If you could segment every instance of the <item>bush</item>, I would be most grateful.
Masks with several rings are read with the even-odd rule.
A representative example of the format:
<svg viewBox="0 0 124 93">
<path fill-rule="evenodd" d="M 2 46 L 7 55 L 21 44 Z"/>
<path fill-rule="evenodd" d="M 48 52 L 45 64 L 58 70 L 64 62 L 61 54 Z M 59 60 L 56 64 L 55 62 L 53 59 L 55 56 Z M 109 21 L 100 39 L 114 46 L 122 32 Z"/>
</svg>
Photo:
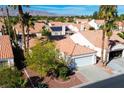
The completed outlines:
<svg viewBox="0 0 124 93">
<path fill-rule="evenodd" d="M 24 88 L 26 85 L 27 81 L 23 79 L 22 80 L 21 73 L 22 72 L 20 72 L 15 69 L 11 69 L 7 68 L 8 69 L 4 69 L 0 71 L 0 79 L 1 79 L 0 83 L 0 87 L 11 88 Z"/>
<path fill-rule="evenodd" d="M 65 80 L 68 78 L 69 70 L 69 68 L 65 66 L 64 67 L 60 67 L 59 70 L 59 77 Z"/>
<path fill-rule="evenodd" d="M 44 29 L 42 32 L 42 35 L 45 36 L 50 36 L 51 34 L 49 31 Z"/>
<path fill-rule="evenodd" d="M 38 82 L 35 86 L 35 88 L 48 88 L 48 85 L 46 83 Z"/>
<path fill-rule="evenodd" d="M 56 66 L 57 62 L 56 64 L 56 58 L 58 54 L 59 53 L 55 50 L 55 46 L 54 43 L 50 42 L 45 42 L 47 43 L 40 45 L 42 44 L 39 44 L 32 48 L 32 52 L 28 55 L 26 57 L 26 62 L 28 66 L 32 69 L 36 71 L 43 76 L 46 76 L 47 72 L 52 68 L 56 68 L 54 69 L 58 68 Z"/>
</svg>

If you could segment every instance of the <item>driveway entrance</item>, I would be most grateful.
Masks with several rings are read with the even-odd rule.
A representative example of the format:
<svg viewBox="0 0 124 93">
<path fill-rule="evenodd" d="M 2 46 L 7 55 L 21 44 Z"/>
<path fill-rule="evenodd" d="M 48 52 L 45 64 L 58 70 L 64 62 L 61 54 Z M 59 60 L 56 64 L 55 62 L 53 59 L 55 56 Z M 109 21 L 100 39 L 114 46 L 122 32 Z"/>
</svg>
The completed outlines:
<svg viewBox="0 0 124 93">
<path fill-rule="evenodd" d="M 112 68 L 113 72 L 113 73 L 118 74 L 124 73 L 124 58 L 115 58 L 117 59 L 112 59 L 108 64 L 107 66 L 111 68 Z"/>
<path fill-rule="evenodd" d="M 89 66 L 80 67 L 79 70 L 80 73 L 84 76 L 86 76 L 84 77 L 90 81 L 97 81 L 105 79 L 110 77 L 112 75 L 106 72 L 101 68 L 97 66 L 93 65 L 89 65 Z"/>
</svg>

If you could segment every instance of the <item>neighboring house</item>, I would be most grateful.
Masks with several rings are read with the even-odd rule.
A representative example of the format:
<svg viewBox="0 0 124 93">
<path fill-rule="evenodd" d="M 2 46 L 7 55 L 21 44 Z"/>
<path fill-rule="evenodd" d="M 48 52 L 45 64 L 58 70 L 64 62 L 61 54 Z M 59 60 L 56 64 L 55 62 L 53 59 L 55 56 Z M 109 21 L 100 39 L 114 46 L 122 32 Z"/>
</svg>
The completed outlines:
<svg viewBox="0 0 124 93">
<path fill-rule="evenodd" d="M 123 31 L 124 29 L 124 21 L 122 22 L 123 21 L 119 21 L 115 22 L 115 23 L 119 31 Z"/>
<path fill-rule="evenodd" d="M 29 41 L 29 47 L 30 49 L 37 45 L 39 42 L 39 40 L 35 38 L 31 38 Z"/>
<path fill-rule="evenodd" d="M 99 26 L 99 27 L 105 23 L 105 20 L 100 19 L 96 19 L 95 21 Z"/>
<path fill-rule="evenodd" d="M 59 40 L 56 41 L 56 48 L 60 51 L 61 55 L 61 57 L 65 59 L 65 61 L 71 64 L 73 63 L 74 64 L 70 66 L 78 67 L 82 67 L 88 65 L 95 64 L 96 62 L 96 51 L 95 51 L 84 46 L 79 45 L 72 41 L 70 37 L 67 37 L 67 38 Z"/>
<path fill-rule="evenodd" d="M 93 27 L 96 31 L 97 30 L 101 27 L 100 26 L 104 24 L 106 22 L 103 20 L 99 20 L 95 19 L 97 20 L 93 19 L 89 21 L 88 19 L 75 19 L 76 24 L 82 24 L 82 26 L 81 30 L 89 30 L 91 28 L 89 27 Z"/>
<path fill-rule="evenodd" d="M 64 24 L 61 22 L 49 22 L 48 25 L 49 27 L 56 26 L 62 26 Z"/>
<path fill-rule="evenodd" d="M 62 26 L 56 26 L 50 27 L 50 31 L 52 36 L 64 36 L 65 34 L 66 27 L 64 25 Z"/>
<path fill-rule="evenodd" d="M 93 19 L 87 23 L 96 30 L 100 29 L 100 26 L 104 24 L 106 22 L 103 20 L 98 20 Z"/>
<path fill-rule="evenodd" d="M 69 37 L 74 41 L 74 42 L 80 44 L 78 45 L 82 45 L 94 50 L 97 51 L 97 56 L 100 57 L 101 57 L 102 43 L 102 30 L 94 31 L 87 30 L 87 31 L 80 32 L 76 33 Z M 108 54 L 109 54 L 108 57 L 108 61 L 110 58 L 114 58 L 113 57 L 121 55 L 121 57 L 124 57 L 124 40 L 122 39 L 118 36 L 116 31 L 113 31 L 113 34 L 110 39 L 111 43 L 111 49 Z M 105 60 L 105 55 L 108 43 L 107 38 L 105 40 L 105 44 L 104 42 L 105 46 L 104 54 L 104 58 Z M 116 52 L 117 54 L 114 53 Z"/>
<path fill-rule="evenodd" d="M 89 19 L 75 19 L 75 23 L 78 24 L 82 25 L 81 26 L 80 31 L 88 30 L 90 27 L 88 23 L 89 21 Z"/>
<path fill-rule="evenodd" d="M 34 35 L 38 37 L 41 37 L 42 33 L 41 35 L 42 28 L 46 25 L 43 23 L 35 23 L 34 27 L 32 29 L 30 26 L 29 30 L 29 34 L 32 35 Z M 19 25 L 18 23 L 15 27 L 17 35 L 22 35 L 22 31 L 20 23 Z M 27 34 L 27 32 L 24 33 Z"/>
<path fill-rule="evenodd" d="M 88 23 L 88 24 L 96 30 L 100 29 L 99 28 L 99 25 L 96 23 L 94 19 L 92 20 Z"/>
<path fill-rule="evenodd" d="M 14 57 L 11 44 L 10 39 L 8 35 L 2 35 L 4 36 L 0 36 L 0 66 L 4 65 L 2 66 L 4 66 L 8 65 L 9 67 L 14 65 Z"/>
<path fill-rule="evenodd" d="M 82 24 L 69 23 L 63 23 L 65 26 L 69 28 L 69 30 L 75 32 L 84 31 L 84 25 Z"/>
<path fill-rule="evenodd" d="M 87 19 L 75 19 L 75 23 L 77 24 L 81 24 L 88 23 L 89 20 Z"/>
</svg>

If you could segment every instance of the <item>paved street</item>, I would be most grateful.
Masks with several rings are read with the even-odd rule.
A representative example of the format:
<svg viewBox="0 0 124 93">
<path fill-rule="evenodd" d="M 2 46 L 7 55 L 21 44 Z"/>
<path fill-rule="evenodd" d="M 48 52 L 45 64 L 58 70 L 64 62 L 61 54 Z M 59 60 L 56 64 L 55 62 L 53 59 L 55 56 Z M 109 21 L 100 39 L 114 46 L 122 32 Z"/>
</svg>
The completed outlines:
<svg viewBox="0 0 124 93">
<path fill-rule="evenodd" d="M 79 68 L 79 72 L 84 76 L 87 77 L 85 78 L 92 82 L 102 80 L 106 78 L 108 78 L 112 75 L 106 72 L 101 68 L 94 65 L 88 65 L 90 66 L 86 66 Z"/>
<path fill-rule="evenodd" d="M 118 58 L 111 60 L 107 66 L 111 68 L 112 68 L 114 74 L 120 74 L 124 73 L 124 59 L 122 58 Z"/>
<path fill-rule="evenodd" d="M 108 79 L 106 79 L 102 81 L 96 82 L 91 84 L 85 85 L 81 85 L 78 87 L 83 88 L 124 88 L 124 74 L 122 74 Z"/>
</svg>

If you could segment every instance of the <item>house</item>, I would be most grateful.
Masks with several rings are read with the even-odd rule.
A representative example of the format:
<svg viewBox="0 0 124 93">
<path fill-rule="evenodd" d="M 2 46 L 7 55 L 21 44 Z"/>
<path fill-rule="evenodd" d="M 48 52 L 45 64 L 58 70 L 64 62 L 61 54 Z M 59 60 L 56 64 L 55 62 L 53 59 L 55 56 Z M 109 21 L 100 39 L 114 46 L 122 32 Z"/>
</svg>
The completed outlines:
<svg viewBox="0 0 124 93">
<path fill-rule="evenodd" d="M 48 25 L 49 27 L 56 26 L 62 26 L 64 24 L 61 22 L 57 22 L 53 21 L 55 22 L 49 22 Z"/>
<path fill-rule="evenodd" d="M 84 46 L 82 46 L 72 41 L 70 37 L 66 37 L 66 38 L 59 40 L 55 41 L 56 45 L 56 48 L 60 51 L 61 55 L 61 56 L 64 60 L 70 64 L 74 63 L 72 64 L 75 64 L 71 66 L 78 67 L 82 67 L 88 65 L 95 64 L 96 62 L 96 51 L 93 50 Z"/>
<path fill-rule="evenodd" d="M 42 28 L 46 25 L 43 23 L 37 23 L 39 22 L 35 23 L 33 28 L 30 27 L 29 30 L 29 34 L 31 35 L 35 35 L 37 37 L 41 37 L 42 33 L 41 35 L 41 31 L 44 29 Z M 19 23 L 15 26 L 16 34 L 18 35 L 22 35 L 22 31 L 21 26 Z M 27 34 L 27 32 L 24 33 Z M 25 29 L 26 29 L 26 28 L 25 27 Z"/>
<path fill-rule="evenodd" d="M 66 27 L 64 25 L 62 26 L 54 26 L 50 27 L 51 35 L 54 36 L 64 36 L 65 34 Z"/>
<path fill-rule="evenodd" d="M 75 23 L 78 24 L 83 24 L 88 23 L 89 20 L 87 19 L 75 19 Z"/>
<path fill-rule="evenodd" d="M 98 24 L 100 26 L 104 24 L 105 22 L 105 20 L 101 19 L 95 19 L 96 24 Z"/>
<path fill-rule="evenodd" d="M 94 31 L 94 30 L 92 31 L 89 30 L 85 31 L 76 33 L 69 37 L 74 41 L 74 42 L 80 44 L 78 45 L 82 45 L 94 50 L 97 51 L 97 57 L 101 57 L 102 43 L 102 30 Z M 105 46 L 104 53 L 104 58 L 105 60 L 105 55 L 106 51 L 108 48 L 108 43 L 112 45 L 110 45 L 110 50 L 108 54 L 108 58 L 107 58 L 108 60 L 115 57 L 116 56 L 122 55 L 120 56 L 123 57 L 124 57 L 124 40 L 122 39 L 118 36 L 116 31 L 113 31 L 113 34 L 110 39 L 110 41 L 109 43 L 106 37 L 105 40 L 105 44 L 104 42 Z M 116 51 L 116 53 L 118 54 L 114 55 Z"/>
<path fill-rule="evenodd" d="M 98 20 L 93 19 L 87 23 L 96 30 L 97 30 L 101 27 L 100 26 L 104 24 L 106 22 L 103 20 Z"/>
<path fill-rule="evenodd" d="M 115 22 L 115 23 L 119 31 L 123 31 L 124 29 L 124 22 L 120 21 L 119 21 Z"/>
<path fill-rule="evenodd" d="M 14 65 L 14 57 L 11 44 L 10 39 L 8 35 L 4 35 L 0 36 L 0 65 L 6 66 L 7 64 L 9 67 Z"/>
<path fill-rule="evenodd" d="M 33 48 L 35 46 L 39 43 L 39 40 L 35 38 L 31 38 L 29 41 L 29 49 Z"/>
<path fill-rule="evenodd" d="M 84 31 L 84 25 L 82 24 L 69 23 L 63 23 L 69 30 L 75 32 Z"/>
</svg>

